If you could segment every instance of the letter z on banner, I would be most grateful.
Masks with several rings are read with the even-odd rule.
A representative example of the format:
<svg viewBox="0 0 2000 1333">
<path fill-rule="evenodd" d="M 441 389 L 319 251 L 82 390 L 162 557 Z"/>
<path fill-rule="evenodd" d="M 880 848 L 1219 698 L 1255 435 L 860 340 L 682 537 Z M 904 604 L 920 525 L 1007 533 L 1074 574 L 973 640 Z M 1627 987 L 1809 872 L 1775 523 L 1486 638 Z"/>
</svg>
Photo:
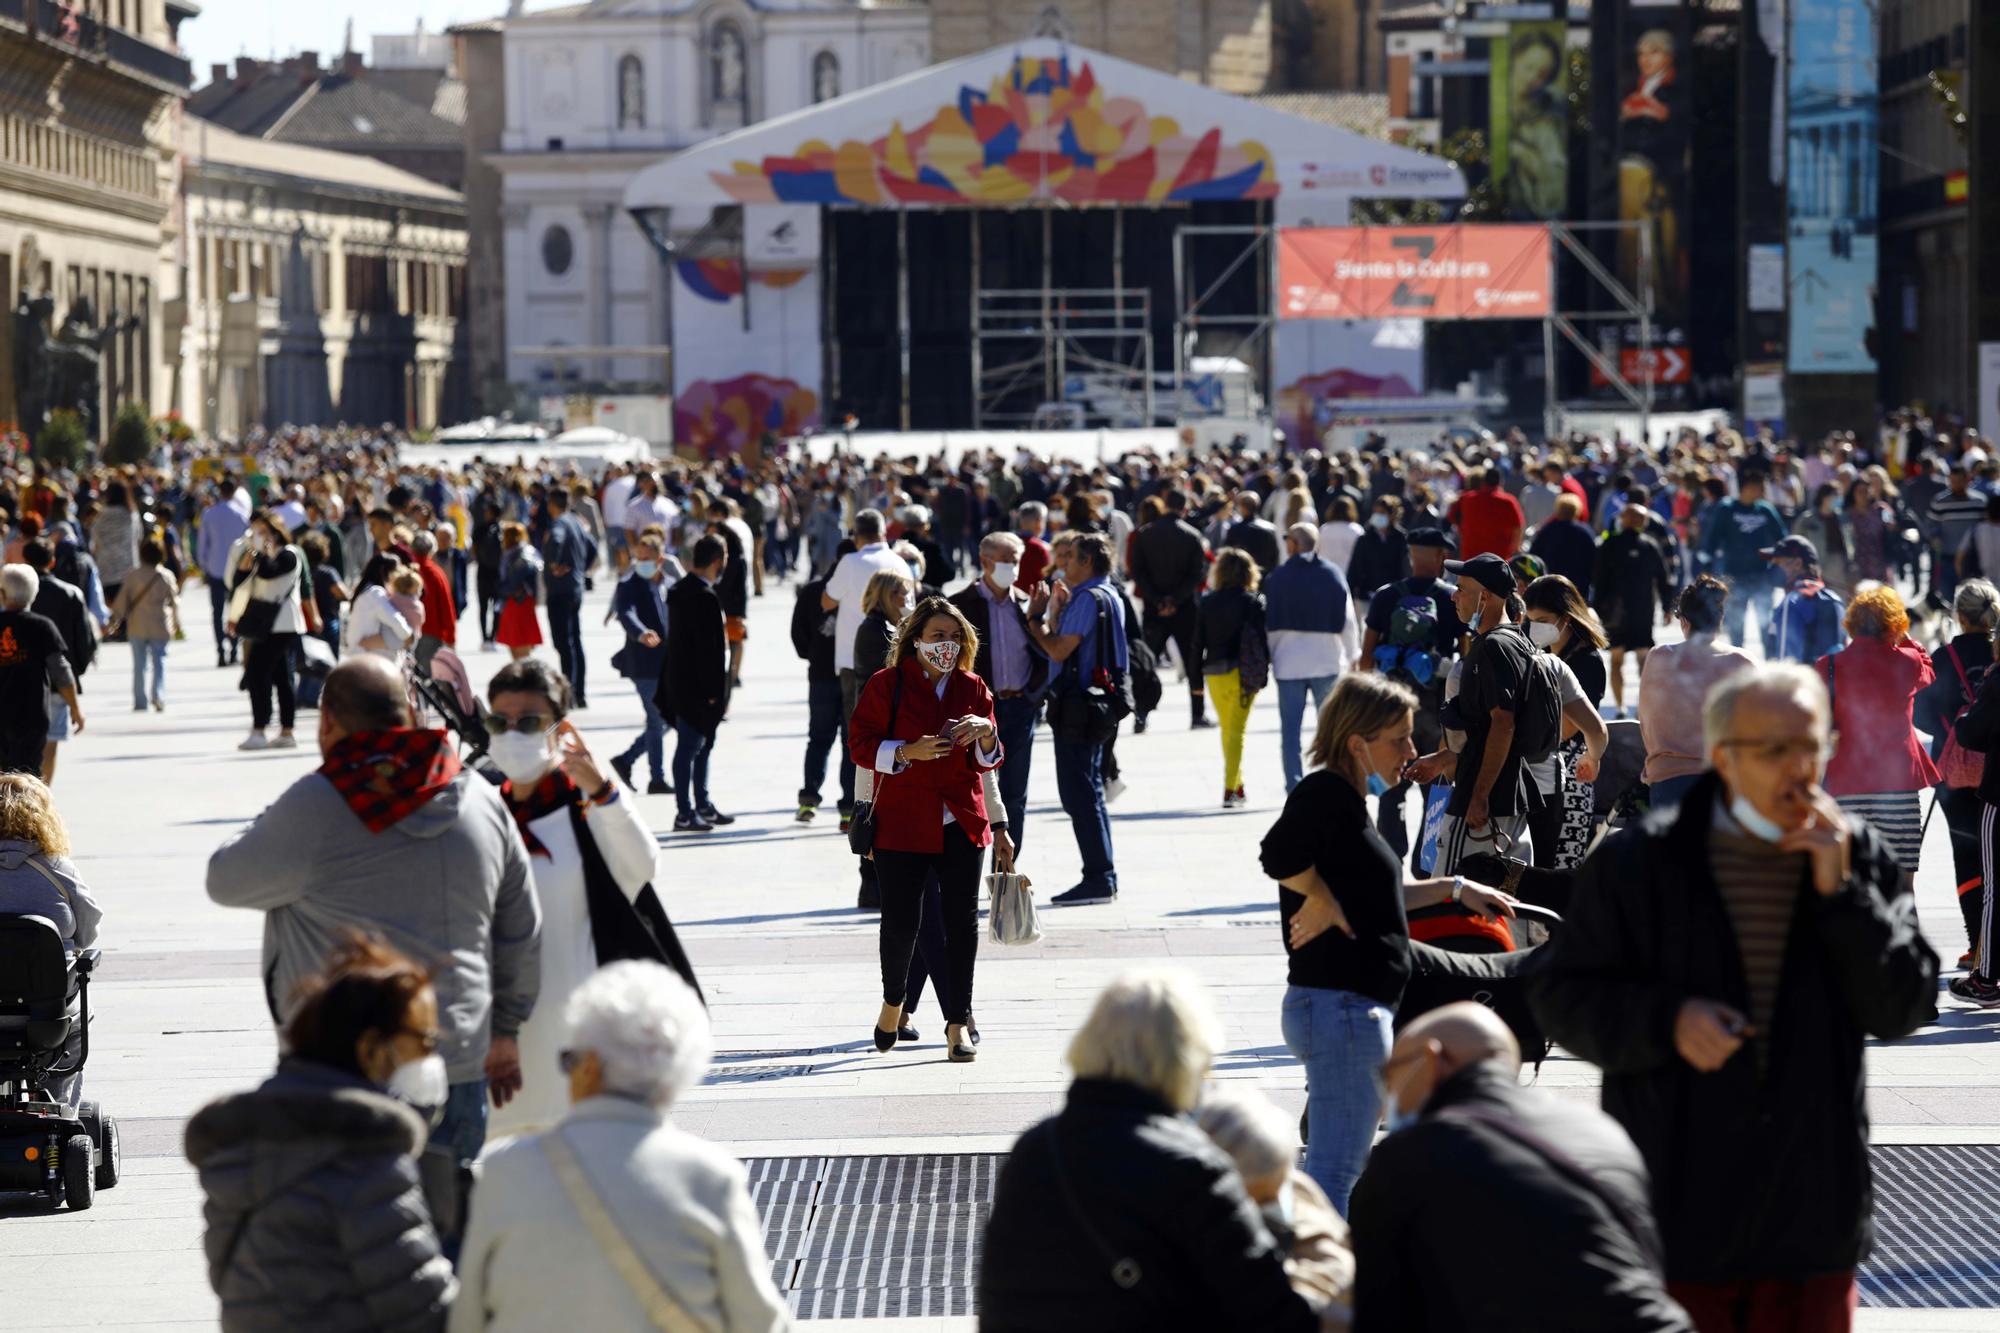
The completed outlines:
<svg viewBox="0 0 2000 1333">
<path fill-rule="evenodd" d="M 1432 227 L 1353 227 L 1281 229 L 1279 236 L 1279 317 L 1285 319 L 1368 319 L 1391 318 L 1452 319 L 1542 319 L 1553 312 L 1549 228 L 1535 225 L 1454 224 Z"/>
</svg>

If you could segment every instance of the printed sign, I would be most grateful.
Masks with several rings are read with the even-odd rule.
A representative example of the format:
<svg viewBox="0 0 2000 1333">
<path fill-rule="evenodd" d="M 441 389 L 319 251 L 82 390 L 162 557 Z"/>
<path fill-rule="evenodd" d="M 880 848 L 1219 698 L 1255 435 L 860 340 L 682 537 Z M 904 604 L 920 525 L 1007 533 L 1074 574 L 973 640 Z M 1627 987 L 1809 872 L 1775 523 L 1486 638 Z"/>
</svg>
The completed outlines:
<svg viewBox="0 0 2000 1333">
<path fill-rule="evenodd" d="M 1461 224 L 1431 227 L 1286 228 L 1279 233 L 1280 318 L 1541 319 L 1553 313 L 1549 230 L 1543 226 Z"/>
</svg>

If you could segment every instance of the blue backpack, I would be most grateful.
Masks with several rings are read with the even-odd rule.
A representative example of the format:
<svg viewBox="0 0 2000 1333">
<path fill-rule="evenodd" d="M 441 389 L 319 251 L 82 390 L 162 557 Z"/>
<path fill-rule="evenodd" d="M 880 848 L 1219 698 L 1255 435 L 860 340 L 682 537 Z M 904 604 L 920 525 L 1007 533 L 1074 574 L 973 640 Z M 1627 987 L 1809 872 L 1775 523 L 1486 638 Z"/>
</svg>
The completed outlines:
<svg viewBox="0 0 2000 1333">
<path fill-rule="evenodd" d="M 1430 594 L 1410 591 L 1406 591 L 1392 610 L 1384 640 L 1375 650 L 1376 667 L 1392 678 L 1421 689 L 1429 686 L 1435 677 L 1438 663 L 1435 647 L 1438 622 L 1436 602 Z"/>
</svg>

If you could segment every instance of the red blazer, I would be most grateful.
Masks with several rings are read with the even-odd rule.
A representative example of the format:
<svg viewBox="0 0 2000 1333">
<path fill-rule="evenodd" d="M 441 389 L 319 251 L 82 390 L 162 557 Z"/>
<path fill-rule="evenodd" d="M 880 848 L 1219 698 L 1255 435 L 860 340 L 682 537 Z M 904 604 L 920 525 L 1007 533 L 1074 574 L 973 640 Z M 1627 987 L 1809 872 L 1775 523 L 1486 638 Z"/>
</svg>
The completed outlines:
<svg viewBox="0 0 2000 1333">
<path fill-rule="evenodd" d="M 1892 647 L 1875 638 L 1863 637 L 1852 640 L 1841 652 L 1820 658 L 1816 666 L 1823 679 L 1830 679 L 1834 704 L 1833 725 L 1839 737 L 1838 748 L 1829 765 L 1824 788 L 1833 796 L 1891 793 L 1922 790 L 1939 782 L 1940 774 L 1919 742 L 1911 720 L 1914 696 L 1933 681 L 1936 672 L 1922 649 L 1907 641 Z"/>
<path fill-rule="evenodd" d="M 946 808 L 976 846 L 985 847 L 992 841 L 983 798 L 981 774 L 988 766 L 978 763 L 976 747 L 965 746 L 939 759 L 911 764 L 895 776 L 874 772 L 875 842 L 881 849 L 935 854 L 942 849 L 943 814 Z M 942 700 L 912 654 L 896 666 L 876 672 L 865 685 L 848 724 L 851 757 L 856 765 L 873 771 L 882 743 L 945 734 L 950 720 L 969 715 L 993 721 L 993 696 L 968 663 L 948 675 Z M 888 725 L 897 673 L 902 677 L 894 730 Z M 996 735 L 993 768 L 1004 758 Z"/>
<path fill-rule="evenodd" d="M 423 584 L 424 621 L 420 633 L 438 638 L 448 646 L 455 646 L 456 610 L 449 580 L 442 568 L 433 559 L 425 558 L 417 562 L 416 567 Z"/>
</svg>

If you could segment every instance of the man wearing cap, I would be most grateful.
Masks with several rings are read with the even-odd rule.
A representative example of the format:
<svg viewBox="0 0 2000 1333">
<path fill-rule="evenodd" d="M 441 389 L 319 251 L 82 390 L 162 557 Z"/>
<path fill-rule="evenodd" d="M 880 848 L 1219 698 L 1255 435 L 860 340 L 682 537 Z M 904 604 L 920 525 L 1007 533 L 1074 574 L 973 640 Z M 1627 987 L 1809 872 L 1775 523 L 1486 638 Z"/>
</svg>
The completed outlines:
<svg viewBox="0 0 2000 1333">
<path fill-rule="evenodd" d="M 1794 534 L 1759 552 L 1780 574 L 1785 584 L 1778 607 L 1766 629 L 1765 647 L 1767 659 L 1812 663 L 1843 646 L 1846 637 L 1842 622 L 1845 603 L 1820 580 L 1817 549 L 1809 538 Z"/>
<path fill-rule="evenodd" d="M 1955 558 L 1969 534 L 1985 517 L 1985 498 L 1971 489 L 1971 471 L 1962 458 L 1949 463 L 1947 490 L 1934 498 L 1928 508 L 1927 515 L 1934 542 L 1934 587 L 1947 598 L 1953 594 L 1959 580 Z"/>
<path fill-rule="evenodd" d="M 1412 575 L 1383 586 L 1371 597 L 1365 618 L 1360 670 L 1380 670 L 1413 689 L 1418 697 L 1412 741 L 1423 754 L 1436 750 L 1442 742 L 1441 709 L 1449 660 L 1457 654 L 1465 629 L 1454 604 L 1455 587 L 1440 579 L 1450 542 L 1440 528 L 1419 528 L 1407 536 Z M 1378 808 L 1378 832 L 1401 859 L 1410 850 L 1402 806 L 1411 782 L 1398 781 L 1381 799 Z"/>
<path fill-rule="evenodd" d="M 1720 501 L 1710 511 L 1703 524 L 1701 548 L 1709 572 L 1718 574 L 1729 582 L 1733 591 L 1725 609 L 1725 625 L 1732 643 L 1742 647 L 1746 642 L 1746 616 L 1754 606 L 1760 630 L 1767 632 L 1771 621 L 1771 576 L 1761 552 L 1786 536 L 1786 526 L 1777 511 L 1765 498 L 1766 478 L 1762 473 L 1745 471 L 1740 477 L 1738 497 Z"/>
<path fill-rule="evenodd" d="M 1451 875 L 1463 855 L 1479 849 L 1509 854 L 1524 835 L 1531 798 L 1525 766 L 1515 744 L 1516 717 L 1531 682 L 1534 647 L 1509 613 L 1509 600 L 1516 597 L 1514 573 L 1506 561 L 1489 551 L 1465 560 L 1446 560 L 1443 569 L 1458 580 L 1454 606 L 1474 636 L 1465 658 L 1457 694 L 1446 703 L 1440 715 L 1444 728 L 1465 733 L 1465 743 L 1455 755 L 1443 747 L 1413 762 L 1409 775 L 1423 782 L 1449 777 L 1453 784 L 1433 872 Z"/>
</svg>

